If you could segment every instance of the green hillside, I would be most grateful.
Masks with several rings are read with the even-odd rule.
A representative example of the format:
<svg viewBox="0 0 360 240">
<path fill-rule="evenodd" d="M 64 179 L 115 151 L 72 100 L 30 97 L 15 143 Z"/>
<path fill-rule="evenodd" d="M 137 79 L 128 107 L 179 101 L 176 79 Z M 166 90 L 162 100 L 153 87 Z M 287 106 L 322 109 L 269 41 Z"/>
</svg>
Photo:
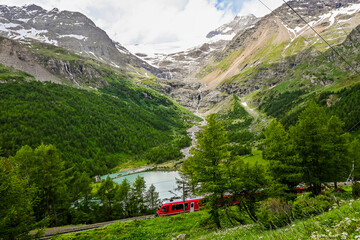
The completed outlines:
<svg viewBox="0 0 360 240">
<path fill-rule="evenodd" d="M 344 42 L 334 47 L 336 51 L 329 49 L 324 52 L 317 52 L 313 49 L 309 49 L 301 52 L 294 56 L 288 56 L 283 62 L 264 65 L 257 68 L 249 74 L 244 75 L 244 79 L 251 75 L 250 83 L 253 80 L 255 85 L 260 79 L 265 84 L 262 88 L 249 94 L 248 100 L 255 105 L 257 105 L 259 110 L 264 113 L 279 120 L 286 126 L 288 126 L 295 123 L 299 114 L 306 106 L 310 99 L 314 99 L 324 106 L 328 106 L 330 111 L 339 116 L 345 122 L 346 127 L 350 128 L 359 121 L 356 98 L 360 82 L 359 73 L 357 69 L 358 54 L 360 45 L 359 36 L 359 31 L 360 27 L 356 27 L 350 34 Z M 243 74 L 237 74 L 236 84 L 240 84 L 243 80 Z M 220 87 L 224 88 L 230 82 L 226 82 Z M 277 74 L 277 78 L 269 78 L 266 76 L 272 76 Z M 260 76 L 265 76 L 265 78 L 260 78 Z M 341 56 L 336 53 L 337 51 Z"/>
<path fill-rule="evenodd" d="M 63 159 L 91 175 L 105 173 L 122 162 L 133 159 L 138 160 L 143 159 L 154 162 L 160 162 L 181 157 L 180 148 L 189 145 L 190 141 L 186 134 L 186 130 L 196 118 L 190 113 L 167 98 L 151 90 L 141 87 L 136 87 L 128 80 L 114 82 L 107 87 L 98 91 L 81 89 L 45 82 L 15 80 L 17 81 L 0 81 L 0 136 L 1 156 L 8 156 L 13 155 L 24 145 L 28 145 L 34 148 L 42 143 L 55 145 L 63 154 Z M 1 79 L 22 79 L 26 74 L 2 67 Z"/>
</svg>

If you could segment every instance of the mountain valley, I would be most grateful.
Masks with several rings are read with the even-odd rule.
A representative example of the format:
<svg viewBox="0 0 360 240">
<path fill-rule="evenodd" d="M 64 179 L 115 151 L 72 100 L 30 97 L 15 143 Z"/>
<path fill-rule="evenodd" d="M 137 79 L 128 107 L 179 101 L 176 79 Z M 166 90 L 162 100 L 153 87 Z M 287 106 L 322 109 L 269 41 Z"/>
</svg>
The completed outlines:
<svg viewBox="0 0 360 240">
<path fill-rule="evenodd" d="M 288 219 L 284 216 L 271 218 L 271 206 L 279 207 L 296 217 L 290 221 L 301 220 L 341 206 L 341 211 L 348 212 L 345 205 L 335 197 L 348 201 L 357 190 L 346 188 L 346 192 L 320 194 L 323 184 L 335 183 L 360 179 L 359 137 L 360 129 L 360 0 L 289 0 L 263 17 L 236 15 L 233 20 L 210 31 L 202 44 L 180 52 L 147 54 L 143 52 L 130 52 L 125 46 L 111 38 L 89 18 L 80 12 L 48 10 L 34 4 L 19 7 L 0 5 L 0 179 L 7 185 L 0 188 L 6 199 L 18 199 L 6 202 L 0 216 L 8 214 L 4 209 L 14 206 L 13 217 L 5 218 L 1 226 L 10 226 L 16 221 L 16 227 L 0 229 L 0 239 L 22 239 L 30 230 L 48 226 L 102 222 L 151 214 L 160 209 L 154 188 L 146 189 L 144 179 L 115 184 L 110 177 L 101 181 L 99 176 L 116 172 L 130 173 L 127 169 L 147 166 L 146 170 L 181 170 L 180 190 L 191 192 L 210 199 L 205 213 L 183 218 L 196 221 L 195 228 L 217 229 L 222 224 L 242 230 L 241 224 L 260 235 L 264 228 L 272 230 L 272 221 L 284 220 L 278 226 L 286 226 Z M 307 209 L 309 216 L 304 216 L 300 209 L 307 204 L 325 208 Z M 136 228 L 134 236 L 142 236 L 135 219 L 130 231 Z M 179 219 L 184 228 L 196 237 L 195 231 Z M 304 185 L 311 194 L 296 195 Z M 204 181 L 212 176 L 226 176 L 218 182 L 214 179 Z M 125 231 L 127 227 L 125 223 L 113 232 Z M 172 234 L 162 232 L 159 236 L 174 237 Z M 217 217 L 212 213 L 214 208 L 220 211 Z M 262 225 L 257 226 L 256 213 Z M 113 235 L 105 230 L 105 238 Z"/>
</svg>

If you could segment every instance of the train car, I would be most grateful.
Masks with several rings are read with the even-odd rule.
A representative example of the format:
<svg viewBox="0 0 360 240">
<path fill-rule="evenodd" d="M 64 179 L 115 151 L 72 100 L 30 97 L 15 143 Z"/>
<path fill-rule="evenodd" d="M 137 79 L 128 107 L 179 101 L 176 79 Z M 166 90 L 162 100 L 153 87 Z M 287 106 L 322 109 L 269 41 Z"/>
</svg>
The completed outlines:
<svg viewBox="0 0 360 240">
<path fill-rule="evenodd" d="M 202 198 L 197 198 L 193 199 L 187 199 L 185 202 L 185 212 L 183 206 L 184 202 L 182 200 L 174 201 L 173 202 L 167 201 L 160 205 L 156 211 L 157 216 L 168 216 L 182 213 L 187 212 L 194 212 L 199 210 L 199 202 L 204 199 Z"/>
<path fill-rule="evenodd" d="M 156 215 L 159 216 L 167 216 L 174 215 L 186 212 L 194 212 L 199 210 L 200 206 L 203 206 L 205 201 L 203 197 L 198 197 L 200 198 L 188 199 L 185 202 L 185 210 L 184 212 L 183 203 L 184 203 L 182 200 L 178 199 L 174 201 L 166 201 L 156 209 Z M 307 186 L 297 186 L 296 188 L 298 193 L 300 194 L 304 192 L 308 191 L 309 187 Z M 240 200 L 238 199 L 233 199 L 227 204 L 234 205 L 240 202 Z M 228 195 L 224 195 L 223 198 L 230 198 L 233 196 L 230 194 Z M 262 189 L 261 191 L 256 191 L 255 194 L 257 194 L 262 193 Z M 221 207 L 221 203 L 218 203 L 219 207 Z M 249 198 L 250 196 L 251 195 L 247 196 Z"/>
<path fill-rule="evenodd" d="M 185 210 L 184 212 L 183 205 L 183 200 L 178 199 L 175 201 L 166 201 L 161 205 L 160 205 L 156 211 L 157 216 L 168 216 L 182 213 L 187 212 L 194 212 L 199 210 L 200 206 L 203 206 L 206 200 L 202 197 L 197 197 L 199 198 L 189 199 L 185 201 Z M 229 203 L 233 205 L 237 203 L 241 201 L 238 200 L 234 200 Z M 231 197 L 231 195 L 225 195 L 222 197 L 226 198 Z M 218 203 L 219 207 L 221 206 L 220 202 L 219 204 Z"/>
</svg>

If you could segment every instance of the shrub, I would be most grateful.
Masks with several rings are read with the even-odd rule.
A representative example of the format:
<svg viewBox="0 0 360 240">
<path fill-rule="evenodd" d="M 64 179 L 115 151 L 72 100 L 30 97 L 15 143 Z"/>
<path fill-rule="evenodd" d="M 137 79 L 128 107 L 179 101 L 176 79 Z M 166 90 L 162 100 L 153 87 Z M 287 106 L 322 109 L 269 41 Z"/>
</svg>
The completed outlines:
<svg viewBox="0 0 360 240">
<path fill-rule="evenodd" d="M 326 211 L 332 206 L 333 202 L 329 197 L 323 195 L 319 195 L 315 197 L 310 193 L 305 193 L 303 194 L 297 198 L 293 204 L 293 211 L 295 216 L 298 217 L 308 217 L 319 214 Z"/>
<path fill-rule="evenodd" d="M 360 183 L 356 181 L 355 181 L 352 186 L 352 195 L 354 199 L 358 199 L 360 196 Z"/>
<path fill-rule="evenodd" d="M 292 205 L 281 199 L 271 199 L 271 198 L 262 203 L 257 214 L 260 225 L 261 224 L 266 228 L 271 229 L 278 228 L 287 225 L 291 222 L 292 216 Z"/>
</svg>

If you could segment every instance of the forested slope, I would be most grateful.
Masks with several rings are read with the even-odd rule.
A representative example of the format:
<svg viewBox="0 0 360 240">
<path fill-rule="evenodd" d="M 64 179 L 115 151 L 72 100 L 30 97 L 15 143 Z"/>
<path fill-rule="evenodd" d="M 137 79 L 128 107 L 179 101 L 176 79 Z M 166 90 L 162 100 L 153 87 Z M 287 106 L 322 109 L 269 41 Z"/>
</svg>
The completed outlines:
<svg viewBox="0 0 360 240">
<path fill-rule="evenodd" d="M 24 145 L 28 145 L 34 148 L 42 143 L 55 145 L 63 154 L 63 158 L 70 166 L 74 164 L 76 168 L 86 172 L 92 175 L 104 173 L 123 161 L 131 159 L 151 159 L 158 162 L 180 157 L 179 149 L 191 142 L 186 135 L 186 129 L 195 117 L 185 110 L 167 98 L 145 87 L 136 87 L 130 80 L 114 81 L 105 88 L 97 91 L 81 89 L 47 82 L 27 81 L 21 79 L 30 77 L 24 73 L 14 71 L 9 68 L 2 67 L 0 91 L 0 136 L 1 156 L 8 156 L 13 155 Z M 156 158 L 151 157 L 156 154 Z"/>
</svg>

